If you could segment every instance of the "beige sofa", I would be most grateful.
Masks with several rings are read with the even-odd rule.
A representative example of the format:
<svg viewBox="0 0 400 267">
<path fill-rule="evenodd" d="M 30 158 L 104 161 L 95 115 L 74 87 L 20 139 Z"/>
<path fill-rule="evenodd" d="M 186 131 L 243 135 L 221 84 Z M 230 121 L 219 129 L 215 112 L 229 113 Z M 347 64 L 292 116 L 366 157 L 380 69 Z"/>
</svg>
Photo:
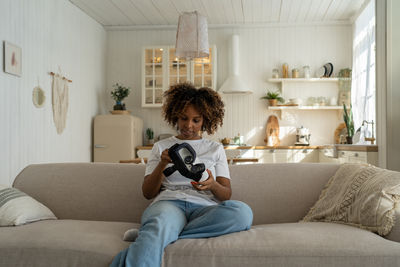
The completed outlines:
<svg viewBox="0 0 400 267">
<path fill-rule="evenodd" d="M 167 247 L 163 257 L 164 266 L 218 267 L 225 266 L 361 266 L 400 266 L 400 228 L 397 224 L 388 237 L 392 241 L 365 230 L 340 224 L 328 223 L 298 223 L 317 200 L 324 185 L 337 169 L 339 165 L 310 163 L 308 164 L 270 164 L 236 165 L 230 166 L 233 191 L 232 199 L 242 200 L 250 205 L 254 213 L 254 222 L 251 230 L 208 239 L 187 239 L 179 240 Z M 140 217 L 144 209 L 150 202 L 144 199 L 141 192 L 141 185 L 144 173 L 144 165 L 126 164 L 74 163 L 29 165 L 15 179 L 14 186 L 41 202 L 54 212 L 58 220 L 41 221 L 17 227 L 0 227 L 0 266 L 86 266 L 108 266 L 118 252 L 130 245 L 122 240 L 123 233 L 128 229 L 139 226 Z"/>
</svg>

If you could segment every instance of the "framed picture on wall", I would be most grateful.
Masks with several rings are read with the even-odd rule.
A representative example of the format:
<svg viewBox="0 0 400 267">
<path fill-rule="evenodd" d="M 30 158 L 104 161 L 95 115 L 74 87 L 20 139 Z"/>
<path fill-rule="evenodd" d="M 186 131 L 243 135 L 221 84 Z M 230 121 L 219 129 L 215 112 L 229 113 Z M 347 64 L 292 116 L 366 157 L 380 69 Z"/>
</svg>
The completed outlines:
<svg viewBox="0 0 400 267">
<path fill-rule="evenodd" d="M 19 76 L 21 76 L 22 70 L 22 49 L 19 47 L 6 41 L 4 41 L 4 72 Z"/>
</svg>

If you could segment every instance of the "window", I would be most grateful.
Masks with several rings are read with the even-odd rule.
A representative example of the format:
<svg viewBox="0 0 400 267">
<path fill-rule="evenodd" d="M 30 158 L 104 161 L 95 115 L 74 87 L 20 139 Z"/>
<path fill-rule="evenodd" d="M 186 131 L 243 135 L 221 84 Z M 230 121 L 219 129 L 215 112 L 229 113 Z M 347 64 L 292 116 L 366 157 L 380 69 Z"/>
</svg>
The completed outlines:
<svg viewBox="0 0 400 267">
<path fill-rule="evenodd" d="M 352 83 L 352 101 L 354 121 L 354 125 L 356 130 L 360 128 L 364 122 L 376 122 L 376 94 L 375 71 L 375 1 L 371 1 L 358 17 L 355 22 L 354 26 L 353 43 L 353 60 Z M 364 123 L 364 127 L 360 129 L 362 131 L 361 135 L 367 137 L 376 136 L 372 127 L 367 127 L 368 123 Z"/>
</svg>

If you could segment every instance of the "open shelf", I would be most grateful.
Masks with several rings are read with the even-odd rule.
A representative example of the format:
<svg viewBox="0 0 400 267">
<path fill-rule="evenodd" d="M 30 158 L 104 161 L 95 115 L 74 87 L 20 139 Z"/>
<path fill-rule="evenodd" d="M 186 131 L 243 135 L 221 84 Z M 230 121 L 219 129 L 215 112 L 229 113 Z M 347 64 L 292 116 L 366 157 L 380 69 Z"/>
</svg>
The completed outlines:
<svg viewBox="0 0 400 267">
<path fill-rule="evenodd" d="M 341 106 L 269 106 L 268 109 L 271 110 L 341 110 L 344 108 Z"/>
<path fill-rule="evenodd" d="M 276 83 L 283 82 L 337 82 L 340 80 L 349 80 L 352 78 L 271 78 L 267 81 Z"/>
</svg>

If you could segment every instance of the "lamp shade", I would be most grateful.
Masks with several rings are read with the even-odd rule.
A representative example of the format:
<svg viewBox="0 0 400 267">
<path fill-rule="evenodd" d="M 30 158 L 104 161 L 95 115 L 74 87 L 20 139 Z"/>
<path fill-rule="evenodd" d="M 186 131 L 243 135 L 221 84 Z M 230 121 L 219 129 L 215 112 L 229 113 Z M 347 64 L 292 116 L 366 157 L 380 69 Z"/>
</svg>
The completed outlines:
<svg viewBox="0 0 400 267">
<path fill-rule="evenodd" d="M 208 32 L 207 19 L 196 11 L 192 12 L 184 12 L 179 18 L 176 39 L 176 49 L 175 53 L 177 57 L 190 59 L 197 58 L 208 57 L 209 53 Z"/>
</svg>

